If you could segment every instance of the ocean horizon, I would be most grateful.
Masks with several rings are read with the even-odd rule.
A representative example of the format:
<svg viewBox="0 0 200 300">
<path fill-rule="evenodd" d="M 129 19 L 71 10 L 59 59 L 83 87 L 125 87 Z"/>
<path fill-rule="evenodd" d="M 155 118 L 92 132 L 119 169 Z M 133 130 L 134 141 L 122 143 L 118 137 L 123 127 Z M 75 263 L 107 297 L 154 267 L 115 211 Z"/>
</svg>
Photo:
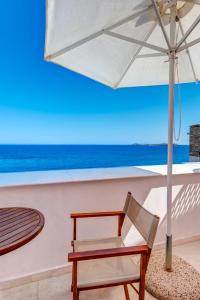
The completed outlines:
<svg viewBox="0 0 200 300">
<path fill-rule="evenodd" d="M 121 145 L 23 145 L 0 145 L 0 173 L 13 172 L 38 171 L 73 169 L 104 168 L 117 167 L 151 165 L 161 165 L 167 163 L 167 144 L 143 144 Z M 189 161 L 189 145 L 178 145 L 174 144 L 174 163 L 184 163 Z"/>
</svg>

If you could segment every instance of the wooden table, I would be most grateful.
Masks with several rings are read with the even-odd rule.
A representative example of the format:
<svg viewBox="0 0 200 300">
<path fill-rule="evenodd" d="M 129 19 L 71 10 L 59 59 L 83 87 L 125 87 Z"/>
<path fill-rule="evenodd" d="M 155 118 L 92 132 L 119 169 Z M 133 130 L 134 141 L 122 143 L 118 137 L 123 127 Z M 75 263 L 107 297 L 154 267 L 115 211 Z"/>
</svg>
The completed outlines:
<svg viewBox="0 0 200 300">
<path fill-rule="evenodd" d="M 44 226 L 44 217 L 42 213 L 34 209 L 29 208 L 15 207 L 8 208 L 0 208 L 0 255 L 3 255 L 20 247 L 27 243 L 31 240 L 38 235 Z"/>
</svg>

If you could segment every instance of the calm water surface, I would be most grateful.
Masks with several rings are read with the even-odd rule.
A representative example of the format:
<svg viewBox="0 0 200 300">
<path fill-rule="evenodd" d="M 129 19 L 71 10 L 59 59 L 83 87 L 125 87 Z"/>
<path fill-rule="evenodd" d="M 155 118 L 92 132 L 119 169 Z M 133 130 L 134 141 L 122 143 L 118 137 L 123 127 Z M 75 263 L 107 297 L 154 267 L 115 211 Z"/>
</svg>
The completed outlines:
<svg viewBox="0 0 200 300">
<path fill-rule="evenodd" d="M 0 145 L 0 172 L 16 172 L 40 170 L 78 169 L 91 168 L 103 168 L 110 167 L 129 166 L 152 165 L 166 164 L 167 160 L 167 146 L 165 145 L 116 145 Z M 189 157 L 189 146 L 176 146 L 174 148 L 174 163 L 183 163 L 188 161 Z"/>
</svg>

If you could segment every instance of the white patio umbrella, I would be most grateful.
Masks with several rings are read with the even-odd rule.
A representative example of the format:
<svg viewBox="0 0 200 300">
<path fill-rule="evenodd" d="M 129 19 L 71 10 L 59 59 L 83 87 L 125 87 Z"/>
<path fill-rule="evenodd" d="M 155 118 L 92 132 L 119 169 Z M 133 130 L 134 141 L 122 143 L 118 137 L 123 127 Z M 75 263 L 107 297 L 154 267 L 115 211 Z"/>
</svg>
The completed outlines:
<svg viewBox="0 0 200 300">
<path fill-rule="evenodd" d="M 168 144 L 167 194 L 167 236 L 166 269 L 171 271 L 172 261 L 172 230 L 171 226 L 172 190 L 173 139 L 174 115 L 174 93 L 176 60 L 178 64 L 181 82 L 192 82 L 197 81 L 200 75 L 200 0 L 47 0 L 47 23 L 46 36 L 45 59 L 91 78 L 111 87 L 116 88 L 169 84 Z"/>
</svg>

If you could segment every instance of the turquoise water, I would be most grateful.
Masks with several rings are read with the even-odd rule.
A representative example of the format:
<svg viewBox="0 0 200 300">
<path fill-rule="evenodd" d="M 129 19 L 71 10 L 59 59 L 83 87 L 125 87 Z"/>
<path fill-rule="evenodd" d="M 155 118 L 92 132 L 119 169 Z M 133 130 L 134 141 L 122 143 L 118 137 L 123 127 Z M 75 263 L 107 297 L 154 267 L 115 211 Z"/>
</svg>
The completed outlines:
<svg viewBox="0 0 200 300">
<path fill-rule="evenodd" d="M 0 172 L 17 172 L 41 170 L 77 169 L 92 168 L 100 168 L 113 167 L 128 166 L 151 165 L 167 164 L 167 145 L 0 145 Z M 174 163 L 181 163 L 189 161 L 189 147 L 184 145 L 185 146 L 176 145 L 174 148 Z"/>
</svg>

